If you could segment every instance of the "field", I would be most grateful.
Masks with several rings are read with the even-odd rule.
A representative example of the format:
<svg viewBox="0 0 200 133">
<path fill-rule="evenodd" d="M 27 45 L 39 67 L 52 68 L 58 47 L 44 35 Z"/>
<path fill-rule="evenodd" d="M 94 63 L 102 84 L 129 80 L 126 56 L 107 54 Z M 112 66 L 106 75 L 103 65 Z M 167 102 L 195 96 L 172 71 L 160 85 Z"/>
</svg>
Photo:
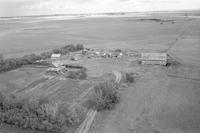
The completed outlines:
<svg viewBox="0 0 200 133">
<path fill-rule="evenodd" d="M 38 52 L 50 49 L 57 48 L 64 45 L 72 43 L 83 43 L 86 47 L 95 48 L 102 48 L 111 49 L 116 47 L 119 48 L 123 48 L 141 51 L 164 51 L 169 48 L 180 34 L 187 28 L 187 29 L 182 37 L 177 43 L 170 51 L 174 54 L 179 58 L 185 62 L 190 61 L 189 63 L 195 64 L 199 65 L 199 58 L 194 58 L 199 56 L 199 45 L 197 45 L 199 41 L 199 18 L 188 18 L 180 17 L 175 14 L 165 15 L 154 14 L 153 16 L 143 17 L 99 18 L 74 19 L 72 20 L 58 20 L 38 21 L 34 22 L 34 20 L 5 20 L 0 22 L 0 48 L 1 46 L 0 53 L 1 53 L 8 57 L 21 56 L 27 53 Z M 161 25 L 160 22 L 148 20 L 148 18 L 156 18 L 164 20 L 174 20 L 174 24 L 171 22 L 164 22 Z M 140 18 L 147 19 L 146 21 L 141 21 Z M 186 52 L 183 48 L 187 48 Z"/>
<path fill-rule="evenodd" d="M 89 48 L 100 49 L 118 49 L 129 50 L 136 55 L 132 57 L 114 58 L 95 58 L 79 60 L 77 63 L 87 68 L 88 78 L 85 80 L 64 79 L 60 77 L 47 78 L 43 75 L 46 68 L 40 68 L 24 67 L 8 72 L 0 74 L 0 82 L 1 90 L 5 93 L 14 93 L 28 97 L 33 95 L 36 96 L 44 95 L 54 100 L 60 100 L 66 102 L 71 102 L 78 97 L 91 86 L 94 81 L 104 73 L 110 72 L 114 70 L 121 71 L 128 71 L 134 73 L 136 77 L 135 82 L 130 85 L 121 87 L 120 92 L 121 102 L 111 111 L 106 111 L 98 113 L 88 133 L 200 133 L 200 81 L 200 22 L 199 17 L 185 17 L 179 14 L 173 13 L 156 13 L 141 17 L 137 17 L 89 18 L 66 20 L 51 20 L 45 21 L 23 20 L 4 20 L 0 21 L 0 52 L 6 57 L 17 57 L 29 53 L 36 53 L 55 48 L 72 43 L 80 43 Z M 141 52 L 167 52 L 169 56 L 179 63 L 166 66 L 142 65 L 137 63 L 138 55 Z M 10 131 L 3 126 L 0 132 Z"/>
<path fill-rule="evenodd" d="M 46 70 L 43 68 L 33 69 L 35 68 L 28 68 L 24 67 L 22 68 L 5 73 L 0 75 L 1 86 L 1 90 L 5 93 L 9 93 L 13 91 L 15 91 L 19 89 L 21 89 L 25 86 L 29 84 L 31 82 L 35 80 L 41 76 L 42 76 L 42 71 Z"/>
<path fill-rule="evenodd" d="M 83 89 L 85 89 L 89 88 L 91 84 L 87 81 L 82 81 L 70 79 L 62 78 L 62 76 L 55 76 L 49 77 L 45 76 L 45 72 L 47 68 L 36 68 L 27 66 L 20 68 L 12 71 L 1 74 L 1 91 L 6 94 L 13 93 L 18 95 L 27 97 L 36 96 L 40 97 L 41 96 L 49 96 L 47 97 L 53 100 L 60 100 L 72 102 L 70 101 L 74 99 L 73 95 L 74 97 L 79 96 L 77 95 L 85 90 Z"/>
</svg>

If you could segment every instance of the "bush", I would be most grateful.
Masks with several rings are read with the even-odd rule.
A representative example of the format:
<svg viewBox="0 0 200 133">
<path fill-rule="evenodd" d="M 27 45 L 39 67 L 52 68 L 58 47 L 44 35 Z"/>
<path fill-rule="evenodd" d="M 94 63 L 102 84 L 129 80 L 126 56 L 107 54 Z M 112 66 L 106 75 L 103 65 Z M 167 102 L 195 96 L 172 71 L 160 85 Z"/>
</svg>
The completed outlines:
<svg viewBox="0 0 200 133">
<path fill-rule="evenodd" d="M 132 83 L 134 82 L 134 78 L 133 73 L 125 73 L 125 82 Z"/>
<path fill-rule="evenodd" d="M 76 44 L 76 50 L 78 50 L 79 51 L 84 49 L 84 46 L 82 44 L 78 44 L 77 46 Z"/>
<path fill-rule="evenodd" d="M 86 71 L 87 69 L 85 67 L 78 65 L 70 65 L 66 64 L 65 67 L 71 69 L 81 69 Z"/>
<path fill-rule="evenodd" d="M 53 52 L 44 52 L 40 54 L 41 59 L 45 59 L 50 58 Z"/>
<path fill-rule="evenodd" d="M 116 49 L 115 52 L 122 52 L 122 50 L 120 49 Z"/>
<path fill-rule="evenodd" d="M 114 105 L 119 102 L 119 97 L 117 91 L 118 87 L 119 89 L 119 84 L 114 82 L 108 81 L 103 81 L 105 82 L 101 82 L 97 84 L 94 88 L 94 92 L 93 97 L 89 100 L 86 102 L 90 105 L 88 106 L 94 108 L 99 111 L 105 110 L 109 110 L 114 108 L 112 107 L 116 106 Z"/>
<path fill-rule="evenodd" d="M 1 91 L 0 93 L 0 107 L 1 107 L 2 107 L 5 99 L 5 97 L 2 93 Z M 3 109 L 1 108 L 0 109 Z"/>
<path fill-rule="evenodd" d="M 83 79 L 87 78 L 87 74 L 85 69 L 80 69 L 82 70 L 73 71 L 69 71 L 67 75 L 67 78 L 76 79 Z"/>
<path fill-rule="evenodd" d="M 84 46 L 81 44 L 77 44 L 79 45 L 67 45 L 63 47 L 62 47 L 59 49 L 55 49 L 54 48 L 53 53 L 59 53 L 63 55 L 65 55 L 70 52 L 74 52 L 79 51 L 84 49 Z"/>
<path fill-rule="evenodd" d="M 4 59 L 4 58 L 2 54 L 0 54 L 0 61 Z"/>
<path fill-rule="evenodd" d="M 41 59 L 41 57 L 34 54 L 29 54 L 31 55 L 26 55 L 21 58 L 21 60 L 25 65 L 28 64 L 32 64 L 36 61 Z"/>
<path fill-rule="evenodd" d="M 61 49 L 53 49 L 53 51 L 52 49 L 53 53 L 57 54 L 60 53 L 61 53 Z"/>
</svg>

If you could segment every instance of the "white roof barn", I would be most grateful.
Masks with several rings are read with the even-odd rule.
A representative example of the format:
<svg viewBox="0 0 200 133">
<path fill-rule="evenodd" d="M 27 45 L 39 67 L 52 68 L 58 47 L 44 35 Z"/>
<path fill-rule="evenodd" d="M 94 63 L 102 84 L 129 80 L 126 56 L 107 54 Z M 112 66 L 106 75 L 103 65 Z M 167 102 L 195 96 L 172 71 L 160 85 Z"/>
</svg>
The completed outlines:
<svg viewBox="0 0 200 133">
<path fill-rule="evenodd" d="M 51 55 L 52 60 L 53 59 L 60 58 L 61 56 L 61 54 L 55 54 L 55 53 Z"/>
<path fill-rule="evenodd" d="M 51 57 L 52 63 L 55 67 L 59 67 L 59 66 L 63 65 L 63 64 L 61 60 L 61 54 L 52 54 Z"/>
<path fill-rule="evenodd" d="M 59 67 L 63 65 L 63 62 L 58 60 L 59 61 L 52 61 L 52 63 L 55 67 Z"/>
<path fill-rule="evenodd" d="M 98 52 L 95 52 L 96 55 L 100 55 L 100 52 L 96 51 Z"/>
</svg>

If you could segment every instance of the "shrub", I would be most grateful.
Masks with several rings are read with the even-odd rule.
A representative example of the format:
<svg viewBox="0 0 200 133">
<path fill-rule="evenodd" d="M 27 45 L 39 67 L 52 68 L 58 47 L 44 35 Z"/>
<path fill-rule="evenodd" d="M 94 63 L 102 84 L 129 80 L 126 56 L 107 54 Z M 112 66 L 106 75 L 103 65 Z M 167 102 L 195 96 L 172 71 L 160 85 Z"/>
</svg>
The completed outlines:
<svg viewBox="0 0 200 133">
<path fill-rule="evenodd" d="M 0 54 L 0 61 L 4 60 L 4 58 L 2 54 Z"/>
<path fill-rule="evenodd" d="M 50 58 L 53 52 L 44 52 L 40 54 L 41 59 L 45 59 Z"/>
<path fill-rule="evenodd" d="M 0 107 L 2 107 L 5 99 L 5 97 L 2 93 L 1 91 L 0 94 Z"/>
<path fill-rule="evenodd" d="M 22 62 L 24 62 L 25 66 L 27 64 L 32 64 L 36 61 L 41 59 L 41 57 L 34 54 L 29 54 L 31 55 L 26 55 L 21 58 Z"/>
<path fill-rule="evenodd" d="M 125 73 L 125 82 L 132 83 L 134 82 L 134 78 L 133 73 Z"/>
<path fill-rule="evenodd" d="M 61 50 L 59 49 L 53 49 L 53 53 L 57 53 L 55 54 L 61 53 Z"/>
<path fill-rule="evenodd" d="M 86 71 L 87 69 L 85 67 L 78 65 L 70 65 L 66 64 L 65 67 L 71 69 L 81 69 Z"/>
<path fill-rule="evenodd" d="M 76 79 L 83 79 L 87 78 L 87 74 L 85 69 L 79 69 L 81 70 L 73 71 L 69 71 L 67 75 L 67 78 Z"/>
<path fill-rule="evenodd" d="M 67 45 L 63 47 L 59 48 L 61 49 L 56 49 L 52 51 L 55 53 L 59 53 L 63 55 L 68 54 L 66 53 L 72 52 L 79 51 L 84 49 L 84 46 L 81 44 L 77 44 L 79 45 Z"/>
<path fill-rule="evenodd" d="M 82 44 L 78 44 L 77 46 L 76 44 L 76 50 L 78 50 L 79 51 L 84 49 L 84 46 Z"/>
<path fill-rule="evenodd" d="M 122 52 L 122 50 L 120 49 L 116 49 L 115 52 Z"/>
<path fill-rule="evenodd" d="M 119 86 L 119 84 L 115 82 L 107 81 L 103 81 L 105 82 L 101 82 L 97 84 L 94 88 L 94 92 L 93 97 L 89 100 L 88 101 L 89 107 L 95 108 L 95 109 L 99 111 L 104 110 L 109 110 L 113 108 L 115 104 L 119 102 L 119 97 L 117 91 L 117 90 Z"/>
</svg>

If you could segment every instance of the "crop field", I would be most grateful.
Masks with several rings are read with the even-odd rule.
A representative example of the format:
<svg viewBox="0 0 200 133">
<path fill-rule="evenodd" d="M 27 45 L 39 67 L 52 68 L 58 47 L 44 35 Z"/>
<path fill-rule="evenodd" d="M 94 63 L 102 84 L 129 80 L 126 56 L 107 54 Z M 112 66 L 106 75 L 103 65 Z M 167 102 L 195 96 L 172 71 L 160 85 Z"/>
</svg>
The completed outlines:
<svg viewBox="0 0 200 133">
<path fill-rule="evenodd" d="M 39 97 L 42 96 L 46 96 L 51 99 L 54 100 L 59 100 L 64 101 L 71 102 L 92 85 L 96 81 L 105 79 L 107 77 L 101 77 L 103 74 L 112 72 L 114 70 L 123 71 L 127 71 L 132 69 L 128 67 L 122 69 L 122 65 L 128 66 L 130 59 L 124 58 L 119 59 L 115 58 L 111 59 L 97 58 L 94 58 L 90 59 L 84 59 L 76 61 L 76 65 L 77 64 L 87 67 L 88 78 L 84 80 L 70 79 L 66 78 L 61 75 L 50 76 L 45 76 L 45 72 L 47 68 L 38 68 L 30 66 L 25 66 L 21 68 L 4 73 L 0 74 L 0 77 L 1 91 L 8 94 L 11 93 L 15 94 L 19 96 L 28 97 L 35 96 Z"/>
<path fill-rule="evenodd" d="M 51 77 L 45 77 L 44 72 L 45 74 L 45 69 L 43 68 L 35 68 L 28 67 L 24 68 L 20 68 L 6 73 L 0 74 L 1 78 L 0 85 L 1 83 L 1 91 L 8 94 L 11 93 L 16 94 L 20 96 L 26 97 L 35 96 L 39 97 L 42 96 L 46 96 L 51 99 L 54 100 L 59 100 L 71 102 L 81 93 L 86 89 L 90 87 L 91 85 L 88 80 L 82 81 L 81 81 L 73 79 L 68 79 L 57 76 Z"/>
<path fill-rule="evenodd" d="M 16 70 L 11 71 L 1 74 L 0 75 L 0 79 L 1 91 L 5 93 L 10 93 L 22 89 L 26 86 L 27 86 L 32 82 L 38 79 L 42 76 L 42 74 L 45 69 L 43 68 L 37 68 L 37 69 L 29 67 L 23 67 Z"/>
</svg>

